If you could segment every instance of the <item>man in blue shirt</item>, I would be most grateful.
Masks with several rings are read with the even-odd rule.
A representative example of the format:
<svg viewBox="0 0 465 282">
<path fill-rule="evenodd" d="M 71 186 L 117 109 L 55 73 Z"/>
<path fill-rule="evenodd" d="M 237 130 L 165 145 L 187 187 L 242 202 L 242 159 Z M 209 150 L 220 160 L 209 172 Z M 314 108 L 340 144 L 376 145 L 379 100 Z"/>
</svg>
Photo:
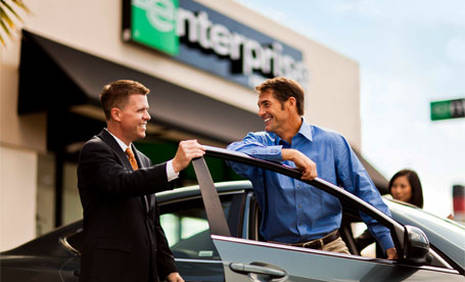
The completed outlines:
<svg viewBox="0 0 465 282">
<path fill-rule="evenodd" d="M 306 123 L 302 117 L 304 113 L 304 93 L 302 87 L 295 81 L 281 77 L 277 77 L 264 82 L 255 88 L 259 92 L 258 113 L 265 123 L 265 132 L 249 133 L 243 140 L 229 144 L 228 149 L 242 152 L 257 158 L 279 162 L 302 169 L 302 180 L 312 180 L 318 175 L 323 179 L 344 188 L 390 216 L 390 211 L 384 203 L 369 176 L 344 137 L 337 133 Z M 337 231 L 341 224 L 342 214 L 341 204 L 337 198 L 319 189 L 298 180 L 269 171 L 235 163 L 231 163 L 232 168 L 239 174 L 248 178 L 252 181 L 254 189 L 262 214 L 260 233 L 265 240 L 349 254 L 348 248 L 340 237 Z M 387 258 L 393 259 L 398 257 L 388 228 L 381 225 L 375 220 L 362 214 L 363 219 L 371 232 L 386 253 Z"/>
</svg>

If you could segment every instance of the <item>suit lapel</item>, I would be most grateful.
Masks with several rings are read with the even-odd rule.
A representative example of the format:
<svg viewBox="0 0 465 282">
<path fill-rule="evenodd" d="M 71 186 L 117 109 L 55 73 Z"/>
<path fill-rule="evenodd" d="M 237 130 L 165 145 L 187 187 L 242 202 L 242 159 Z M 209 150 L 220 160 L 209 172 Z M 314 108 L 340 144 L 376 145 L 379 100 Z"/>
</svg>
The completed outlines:
<svg viewBox="0 0 465 282">
<path fill-rule="evenodd" d="M 126 154 L 121 148 L 120 146 L 112 135 L 105 129 L 104 129 L 96 136 L 98 137 L 110 147 L 117 155 L 124 167 L 129 170 L 132 171 L 132 167 Z M 133 151 L 135 155 L 137 161 L 140 168 L 145 167 L 142 163 L 139 155 L 140 153 L 135 148 L 133 144 L 131 144 L 131 148 Z M 147 206 L 145 200 L 143 195 L 140 202 L 141 206 L 142 209 L 143 207 L 144 212 L 147 212 Z M 149 197 L 149 205 L 150 207 L 151 200 Z"/>
<path fill-rule="evenodd" d="M 132 170 L 132 168 L 128 158 L 126 154 L 121 148 L 114 138 L 106 129 L 103 129 L 97 136 L 104 141 L 107 145 L 111 147 L 113 151 L 117 154 L 122 164 L 123 164 L 125 168 Z"/>
</svg>

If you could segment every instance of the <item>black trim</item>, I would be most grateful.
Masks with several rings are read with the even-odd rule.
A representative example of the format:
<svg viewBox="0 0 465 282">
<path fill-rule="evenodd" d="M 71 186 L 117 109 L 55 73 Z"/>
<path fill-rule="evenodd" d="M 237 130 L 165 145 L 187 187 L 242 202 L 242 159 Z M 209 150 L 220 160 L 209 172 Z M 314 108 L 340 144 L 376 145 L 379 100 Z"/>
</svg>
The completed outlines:
<svg viewBox="0 0 465 282">
<path fill-rule="evenodd" d="M 211 175 L 204 158 L 199 158 L 192 161 L 199 184 L 201 194 L 208 220 L 210 224 L 210 228 L 212 234 L 216 234 L 226 236 L 231 236 L 231 232 L 227 223 L 223 208 L 219 199 L 219 197 L 213 182 Z M 213 222 L 216 224 L 211 224 Z"/>
<path fill-rule="evenodd" d="M 128 31 L 126 31 L 127 29 L 130 33 L 131 25 L 131 19 L 132 21 L 131 14 L 131 0 L 123 0 L 122 3 L 122 39 L 125 43 L 127 41 L 124 37 L 124 33 Z"/>
</svg>

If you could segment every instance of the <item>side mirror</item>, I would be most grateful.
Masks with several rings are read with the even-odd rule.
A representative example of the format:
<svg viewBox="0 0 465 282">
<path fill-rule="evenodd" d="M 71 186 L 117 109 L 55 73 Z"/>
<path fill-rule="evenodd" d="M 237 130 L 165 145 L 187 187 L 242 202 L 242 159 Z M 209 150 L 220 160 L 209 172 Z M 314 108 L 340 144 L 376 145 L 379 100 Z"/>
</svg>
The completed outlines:
<svg viewBox="0 0 465 282">
<path fill-rule="evenodd" d="M 428 255 L 430 248 L 429 240 L 423 231 L 417 227 L 406 225 L 405 228 L 405 239 L 404 259 L 408 262 L 417 265 L 422 265 L 430 262 L 432 257 Z"/>
</svg>

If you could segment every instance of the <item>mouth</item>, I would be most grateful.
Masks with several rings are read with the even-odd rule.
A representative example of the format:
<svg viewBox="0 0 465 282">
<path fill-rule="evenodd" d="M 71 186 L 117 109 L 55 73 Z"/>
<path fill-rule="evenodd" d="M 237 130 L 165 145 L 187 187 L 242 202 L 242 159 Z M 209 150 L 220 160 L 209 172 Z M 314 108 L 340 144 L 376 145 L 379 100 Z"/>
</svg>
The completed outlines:
<svg viewBox="0 0 465 282">
<path fill-rule="evenodd" d="M 140 124 L 139 127 L 145 130 L 146 130 L 146 128 L 147 124 L 145 122 L 144 124 Z"/>
<path fill-rule="evenodd" d="M 269 117 L 264 119 L 263 120 L 265 124 L 266 125 L 268 125 L 271 121 L 271 119 L 273 118 Z"/>
</svg>

